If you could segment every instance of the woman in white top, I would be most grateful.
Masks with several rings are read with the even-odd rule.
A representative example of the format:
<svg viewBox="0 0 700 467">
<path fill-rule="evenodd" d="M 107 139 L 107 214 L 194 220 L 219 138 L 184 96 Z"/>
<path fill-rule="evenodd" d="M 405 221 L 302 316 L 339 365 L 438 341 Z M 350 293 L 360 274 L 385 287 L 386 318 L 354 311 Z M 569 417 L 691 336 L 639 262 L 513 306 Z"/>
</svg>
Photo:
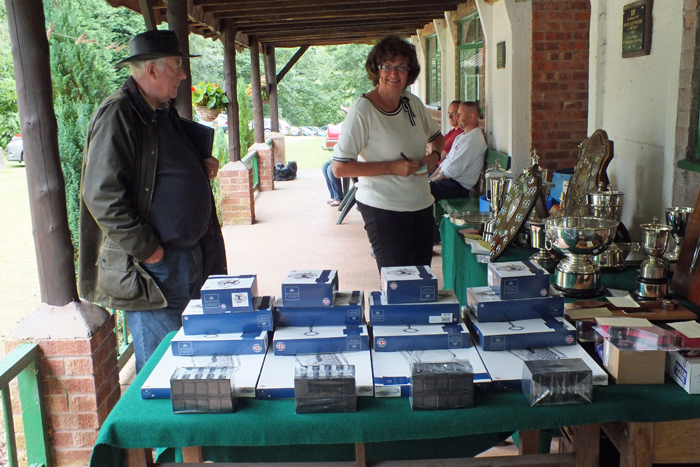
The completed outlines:
<svg viewBox="0 0 700 467">
<path fill-rule="evenodd" d="M 378 43 L 369 54 L 365 67 L 375 89 L 365 94 L 352 106 L 344 122 L 338 143 L 335 147 L 332 168 L 336 177 L 360 177 L 355 198 L 379 267 L 417 265 L 430 265 L 432 257 L 433 233 L 435 223 L 432 211 L 433 200 L 426 175 L 435 169 L 444 145 L 444 136 L 420 100 L 405 89 L 415 81 L 420 71 L 414 46 L 396 36 L 388 36 Z M 431 152 L 425 155 L 429 143 Z"/>
</svg>

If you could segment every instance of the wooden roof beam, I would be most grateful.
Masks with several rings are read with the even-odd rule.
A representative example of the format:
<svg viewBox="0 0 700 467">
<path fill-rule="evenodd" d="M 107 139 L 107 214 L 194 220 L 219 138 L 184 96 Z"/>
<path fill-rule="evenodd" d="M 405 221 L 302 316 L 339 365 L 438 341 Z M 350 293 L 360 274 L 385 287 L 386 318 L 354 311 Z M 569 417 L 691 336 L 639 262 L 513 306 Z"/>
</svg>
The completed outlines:
<svg viewBox="0 0 700 467">
<path fill-rule="evenodd" d="M 361 8 L 354 5 L 347 5 L 314 9 L 293 7 L 284 9 L 268 8 L 260 8 L 243 11 L 233 9 L 214 11 L 208 10 L 220 17 L 244 19 L 276 20 L 306 19 L 310 18 L 329 17 L 335 18 L 342 17 L 356 17 L 365 15 L 384 16 L 399 13 L 412 13 L 418 15 L 438 13 L 443 18 L 444 11 L 456 9 L 456 5 L 450 9 L 432 2 L 421 5 L 385 8 Z"/>
<path fill-rule="evenodd" d="M 194 6 L 209 7 L 217 7 L 223 5 L 229 5 L 237 10 L 256 9 L 264 6 L 269 9 L 272 8 L 307 7 L 311 7 L 315 8 L 336 5 L 347 5 L 350 3 L 354 5 L 363 5 L 364 8 L 377 5 L 377 0 L 353 0 L 351 3 L 346 0 L 193 0 Z M 426 0 L 382 0 L 381 4 L 392 4 L 400 6 L 405 6 L 419 4 L 424 4 Z M 451 0 L 435 0 L 431 4 L 442 4 L 446 5 L 463 3 L 465 1 Z"/>
<path fill-rule="evenodd" d="M 401 25 L 412 25 L 417 28 L 422 28 L 427 23 L 419 19 L 411 22 L 401 18 L 392 17 L 391 19 L 387 18 L 380 18 L 351 23 L 344 19 L 335 19 L 331 20 L 325 19 L 310 20 L 306 22 L 295 22 L 292 24 L 287 24 L 287 22 L 283 22 L 260 24 L 253 23 L 239 26 L 240 30 L 248 34 L 272 32 L 277 31 L 286 31 L 292 33 L 299 30 L 304 31 L 313 28 L 338 28 L 342 29 L 351 27 L 355 28 L 361 26 L 369 28 L 380 28 Z"/>
</svg>

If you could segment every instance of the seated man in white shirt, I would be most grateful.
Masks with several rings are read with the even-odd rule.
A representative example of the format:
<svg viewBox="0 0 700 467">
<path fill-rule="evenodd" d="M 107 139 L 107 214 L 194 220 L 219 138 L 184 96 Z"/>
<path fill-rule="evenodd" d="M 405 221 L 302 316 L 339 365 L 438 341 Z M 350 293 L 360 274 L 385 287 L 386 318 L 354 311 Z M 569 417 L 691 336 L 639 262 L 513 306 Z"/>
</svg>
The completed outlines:
<svg viewBox="0 0 700 467">
<path fill-rule="evenodd" d="M 477 183 L 483 167 L 487 146 L 479 124 L 480 109 L 477 103 L 470 101 L 462 103 L 459 107 L 458 114 L 459 126 L 465 131 L 456 137 L 450 151 L 445 159 L 434 173 L 429 177 L 431 192 L 436 202 L 446 198 L 461 198 L 468 197 L 471 189 Z"/>
</svg>

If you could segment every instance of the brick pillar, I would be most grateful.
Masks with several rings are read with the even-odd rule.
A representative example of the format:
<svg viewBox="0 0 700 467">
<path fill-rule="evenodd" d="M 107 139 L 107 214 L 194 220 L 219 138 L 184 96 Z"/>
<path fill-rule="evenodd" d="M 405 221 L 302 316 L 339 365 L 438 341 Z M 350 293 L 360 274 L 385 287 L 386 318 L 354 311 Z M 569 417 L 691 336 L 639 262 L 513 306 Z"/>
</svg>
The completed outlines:
<svg viewBox="0 0 700 467">
<path fill-rule="evenodd" d="M 589 0 L 532 0 L 532 121 L 531 132 L 532 148 L 537 150 L 541 165 L 551 171 L 568 167 L 574 167 L 578 159 L 578 145 L 587 137 L 588 109 L 589 32 L 591 8 Z"/>
<path fill-rule="evenodd" d="M 255 220 L 255 211 L 253 181 L 253 171 L 247 164 L 241 161 L 227 163 L 219 172 L 220 187 L 222 196 L 221 205 L 221 212 L 224 225 L 235 224 L 253 224 Z"/>
<path fill-rule="evenodd" d="M 263 191 L 267 191 L 274 190 L 274 171 L 273 152 L 271 147 L 264 143 L 255 143 L 248 151 L 257 151 L 258 155 L 258 167 L 260 190 Z"/>
<path fill-rule="evenodd" d="M 41 351 L 41 375 L 43 382 L 43 402 L 46 413 L 54 466 L 84 466 L 88 464 L 99 430 L 107 416 L 121 396 L 117 363 L 117 343 L 114 331 L 114 317 L 105 310 L 85 302 L 79 303 L 74 302 L 63 307 L 53 307 L 43 303 L 26 318 L 5 342 L 5 348 L 8 353 L 21 343 L 30 342 L 38 344 Z M 24 436 L 18 399 L 13 396 L 13 409 L 17 429 L 18 447 L 24 447 Z"/>
<path fill-rule="evenodd" d="M 286 158 L 285 139 L 283 134 L 278 132 L 271 133 L 271 137 L 273 144 L 272 151 L 273 149 L 273 158 L 274 164 L 280 163 L 286 165 Z"/>
</svg>

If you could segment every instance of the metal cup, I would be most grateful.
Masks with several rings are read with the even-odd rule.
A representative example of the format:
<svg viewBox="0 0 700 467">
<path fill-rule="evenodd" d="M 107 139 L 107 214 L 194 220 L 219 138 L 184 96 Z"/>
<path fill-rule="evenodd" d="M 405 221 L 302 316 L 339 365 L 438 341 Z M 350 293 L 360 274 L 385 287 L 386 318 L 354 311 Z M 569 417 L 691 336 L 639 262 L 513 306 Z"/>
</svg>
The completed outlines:
<svg viewBox="0 0 700 467">
<path fill-rule="evenodd" d="M 510 188 L 513 179 L 508 177 L 503 176 L 501 177 L 493 177 L 487 179 L 487 198 L 491 204 L 491 213 L 497 214 L 500 209 L 503 205 L 504 199 Z"/>
<path fill-rule="evenodd" d="M 674 249 L 668 252 L 664 255 L 666 259 L 673 262 L 678 261 L 681 244 L 685 235 L 688 224 L 694 209 L 689 207 L 674 207 L 666 209 L 666 222 L 669 227 L 671 227 L 671 232 L 676 244 Z"/>
<path fill-rule="evenodd" d="M 666 277 L 665 266 L 661 258 L 666 249 L 671 232 L 671 227 L 653 222 L 652 223 L 640 225 L 642 232 L 642 246 L 649 257 L 649 259 L 643 262 L 640 268 L 640 277 L 647 279 L 660 279 Z"/>
</svg>

